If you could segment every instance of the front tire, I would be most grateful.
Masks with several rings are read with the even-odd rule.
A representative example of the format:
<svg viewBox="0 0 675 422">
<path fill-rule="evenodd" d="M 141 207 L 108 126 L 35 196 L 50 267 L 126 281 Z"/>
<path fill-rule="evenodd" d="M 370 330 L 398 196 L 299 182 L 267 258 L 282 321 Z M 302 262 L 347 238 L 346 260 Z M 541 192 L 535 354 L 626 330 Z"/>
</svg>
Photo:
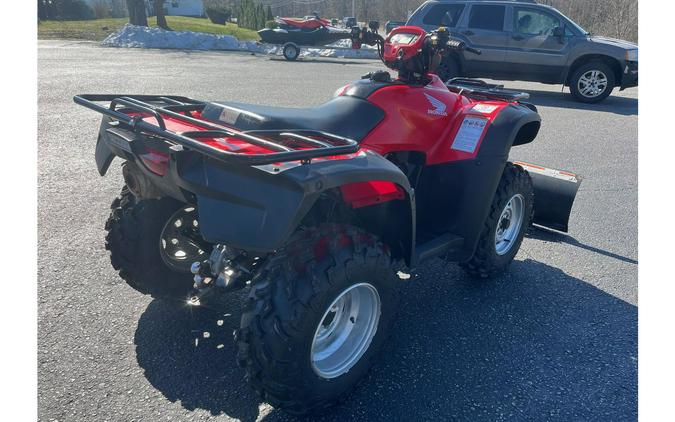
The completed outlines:
<svg viewBox="0 0 675 422">
<path fill-rule="evenodd" d="M 596 103 L 602 101 L 610 95 L 615 85 L 615 78 L 614 73 L 610 67 L 601 61 L 592 61 L 582 65 L 575 70 L 570 80 L 570 91 L 574 98 L 578 101 L 586 103 Z"/>
<path fill-rule="evenodd" d="M 208 253 L 207 246 L 198 249 L 194 242 L 181 238 L 175 229 L 178 219 L 181 225 L 196 222 L 196 214 L 189 218 L 180 216 L 195 210 L 185 204 L 171 198 L 138 200 L 125 186 L 119 197 L 114 200 L 111 206 L 111 213 L 105 226 L 107 232 L 105 246 L 110 253 L 111 264 L 127 284 L 141 293 L 162 299 L 185 300 L 193 285 L 193 277 L 189 270 L 190 263 L 205 258 Z"/>
<path fill-rule="evenodd" d="M 243 312 L 240 329 L 235 335 L 238 345 L 238 361 L 246 370 L 246 377 L 254 390 L 266 401 L 293 414 L 304 414 L 321 412 L 343 399 L 367 372 L 375 355 L 387 337 L 394 316 L 397 300 L 396 279 L 388 249 L 373 236 L 353 227 L 330 225 L 301 232 L 262 269 L 261 277 L 252 288 Z"/>
<path fill-rule="evenodd" d="M 470 260 L 459 265 L 471 276 L 477 278 L 488 278 L 506 270 L 516 255 L 522 242 L 525 233 L 530 224 L 533 210 L 534 196 L 533 188 L 530 176 L 523 168 L 508 162 L 506 166 L 494 197 L 474 254 Z"/>
</svg>

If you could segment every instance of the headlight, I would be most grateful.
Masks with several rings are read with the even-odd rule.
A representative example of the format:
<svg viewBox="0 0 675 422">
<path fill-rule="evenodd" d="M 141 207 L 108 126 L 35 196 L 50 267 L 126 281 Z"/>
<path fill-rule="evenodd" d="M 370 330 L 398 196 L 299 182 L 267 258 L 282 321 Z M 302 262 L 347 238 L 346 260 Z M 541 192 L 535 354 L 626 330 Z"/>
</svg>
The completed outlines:
<svg viewBox="0 0 675 422">
<path fill-rule="evenodd" d="M 637 62 L 638 60 L 638 50 L 636 49 L 634 50 L 630 50 L 626 51 L 625 57 L 626 61 L 633 61 Z"/>
</svg>

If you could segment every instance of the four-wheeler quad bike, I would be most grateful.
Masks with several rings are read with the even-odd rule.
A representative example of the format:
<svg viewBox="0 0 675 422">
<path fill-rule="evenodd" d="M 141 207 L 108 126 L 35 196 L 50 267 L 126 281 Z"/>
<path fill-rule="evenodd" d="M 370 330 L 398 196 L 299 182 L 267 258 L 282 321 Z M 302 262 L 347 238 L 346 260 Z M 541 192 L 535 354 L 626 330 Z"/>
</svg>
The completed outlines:
<svg viewBox="0 0 675 422">
<path fill-rule="evenodd" d="M 205 303 L 211 294 L 245 288 L 250 289 L 237 333 L 238 357 L 251 385 L 267 402 L 295 413 L 319 412 L 342 398 L 364 375 L 388 333 L 397 308 L 398 267 L 412 268 L 432 256 L 459 263 L 472 277 L 487 277 L 504 270 L 512 261 L 531 222 L 566 231 L 569 214 L 580 180 L 574 174 L 507 160 L 511 147 L 534 141 L 541 123 L 534 107 L 522 101 L 526 96 L 475 81 L 458 79 L 446 87 L 432 71 L 442 53 L 465 46 L 448 38 L 444 27 L 429 34 L 414 26 L 392 29 L 386 40 L 367 30 L 355 31 L 355 41 L 376 45 L 386 66 L 399 71 L 396 80 L 382 70 L 340 88 L 332 99 L 316 108 L 290 109 L 220 101 L 204 102 L 183 97 L 128 95 L 79 95 L 74 101 L 103 114 L 95 155 L 99 173 L 105 175 L 114 157 L 122 157 L 125 186 L 111 208 L 106 241 L 114 268 L 134 289 L 158 297 L 189 298 L 190 304 Z"/>
</svg>

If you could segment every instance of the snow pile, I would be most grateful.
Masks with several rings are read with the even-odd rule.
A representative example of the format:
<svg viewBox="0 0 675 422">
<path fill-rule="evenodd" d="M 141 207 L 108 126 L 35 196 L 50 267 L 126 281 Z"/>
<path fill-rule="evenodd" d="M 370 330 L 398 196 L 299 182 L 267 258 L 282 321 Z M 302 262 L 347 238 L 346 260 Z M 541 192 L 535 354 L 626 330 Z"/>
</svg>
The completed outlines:
<svg viewBox="0 0 675 422">
<path fill-rule="evenodd" d="M 302 49 L 301 52 L 300 57 L 332 57 L 339 58 L 362 59 L 377 59 L 378 55 L 377 51 L 369 48 L 362 47 L 361 49 L 342 49 L 320 48 L 316 48 Z"/>
<path fill-rule="evenodd" d="M 168 49 L 220 50 L 239 50 L 257 52 L 265 52 L 259 44 L 253 41 L 240 41 L 235 37 L 228 35 L 220 35 L 188 31 L 167 31 L 157 27 L 146 27 L 127 24 L 118 31 L 110 35 L 102 41 L 102 45 L 113 47 L 151 48 Z"/>
<path fill-rule="evenodd" d="M 145 27 L 128 24 L 102 41 L 102 45 L 112 47 L 143 48 L 174 49 L 203 50 L 223 50 L 246 51 L 265 54 L 282 55 L 282 49 L 275 46 L 266 45 L 253 41 L 241 41 L 231 35 L 220 35 L 188 31 L 167 31 L 157 27 Z M 330 57 L 353 58 L 374 59 L 378 57 L 376 49 L 366 46 L 359 50 L 351 49 L 351 40 L 343 39 L 332 44 L 328 47 L 316 48 L 302 48 L 300 57 Z"/>
<path fill-rule="evenodd" d="M 301 50 L 300 57 L 325 57 L 338 58 L 361 59 L 379 59 L 376 47 L 364 45 L 363 44 L 361 49 L 351 49 L 351 40 L 347 39 L 343 39 L 335 42 L 324 47 L 302 48 Z M 282 48 L 280 47 L 269 46 L 266 54 L 282 55 Z"/>
</svg>

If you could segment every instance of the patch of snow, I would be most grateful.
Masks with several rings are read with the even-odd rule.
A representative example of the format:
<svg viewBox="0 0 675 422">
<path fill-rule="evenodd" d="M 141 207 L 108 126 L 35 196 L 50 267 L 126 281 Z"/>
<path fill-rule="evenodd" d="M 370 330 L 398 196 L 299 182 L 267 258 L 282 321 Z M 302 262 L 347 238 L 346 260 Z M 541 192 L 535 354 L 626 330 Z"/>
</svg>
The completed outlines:
<svg viewBox="0 0 675 422">
<path fill-rule="evenodd" d="M 236 37 L 228 35 L 220 35 L 188 31 L 167 31 L 157 27 L 145 27 L 128 24 L 102 41 L 102 45 L 113 47 L 174 49 L 213 50 L 238 50 L 258 52 L 264 51 L 255 41 L 239 41 Z"/>
<path fill-rule="evenodd" d="M 240 41 L 236 37 L 228 35 L 220 35 L 188 31 L 167 31 L 157 27 L 143 27 L 128 24 L 102 41 L 102 45 L 110 47 L 143 48 L 203 50 L 220 50 L 245 51 L 264 54 L 281 55 L 283 50 L 277 46 L 263 44 L 253 41 Z M 326 47 L 314 48 L 302 48 L 300 57 L 330 57 L 372 59 L 378 58 L 377 51 L 374 47 L 364 46 L 360 49 L 351 49 L 351 39 L 342 39 Z"/>
</svg>

